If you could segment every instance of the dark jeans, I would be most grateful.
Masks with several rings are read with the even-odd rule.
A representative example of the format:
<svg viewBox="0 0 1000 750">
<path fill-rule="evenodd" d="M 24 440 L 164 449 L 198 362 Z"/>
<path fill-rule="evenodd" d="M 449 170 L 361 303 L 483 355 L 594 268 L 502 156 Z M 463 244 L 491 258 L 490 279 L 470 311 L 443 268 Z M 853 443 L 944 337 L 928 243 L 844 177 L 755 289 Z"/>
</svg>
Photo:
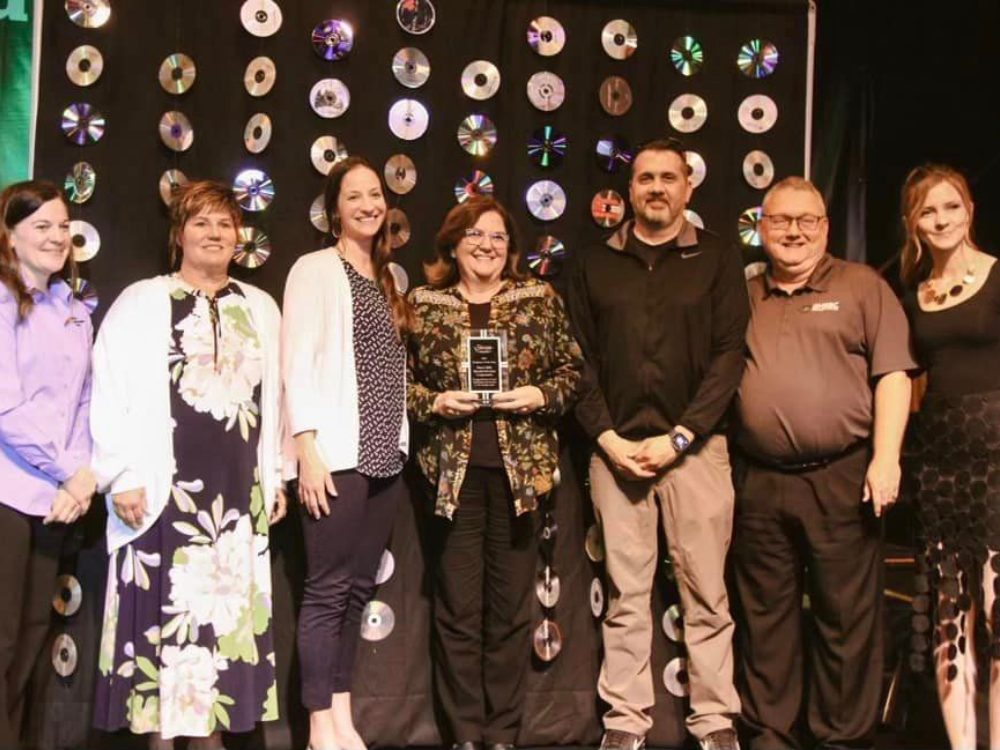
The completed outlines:
<svg viewBox="0 0 1000 750">
<path fill-rule="evenodd" d="M 454 520 L 436 519 L 433 653 L 435 685 L 452 740 L 460 742 L 514 743 L 520 726 L 531 647 L 532 600 L 538 559 L 535 513 L 515 517 L 508 482 L 503 469 L 469 467 L 461 491 Z"/>
<path fill-rule="evenodd" d="M 338 496 L 329 499 L 330 515 L 314 519 L 303 509 L 301 514 L 306 555 L 306 577 L 298 626 L 298 649 L 302 683 L 302 702 L 311 712 L 330 708 L 333 693 L 349 692 L 358 642 L 362 612 L 372 596 L 380 558 L 388 542 L 399 501 L 405 490 L 400 475 L 385 479 L 370 478 L 351 470 L 332 473 Z"/>
</svg>

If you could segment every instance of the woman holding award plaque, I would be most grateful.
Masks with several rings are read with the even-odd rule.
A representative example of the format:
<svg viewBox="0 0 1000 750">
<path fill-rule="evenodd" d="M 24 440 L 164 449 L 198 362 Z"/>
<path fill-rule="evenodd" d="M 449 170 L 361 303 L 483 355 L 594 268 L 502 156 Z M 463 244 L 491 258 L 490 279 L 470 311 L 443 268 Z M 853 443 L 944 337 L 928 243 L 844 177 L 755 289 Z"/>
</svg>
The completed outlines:
<svg viewBox="0 0 1000 750">
<path fill-rule="evenodd" d="M 512 747 L 518 733 L 530 648 L 531 597 L 537 562 L 536 516 L 537 500 L 551 490 L 558 462 L 557 419 L 571 407 L 582 366 L 582 354 L 572 335 L 562 301 L 547 283 L 525 278 L 517 269 L 519 255 L 512 218 L 501 204 L 489 197 L 474 197 L 450 210 L 436 237 L 436 261 L 425 269 L 429 284 L 411 292 L 415 321 L 408 345 L 408 405 L 411 418 L 424 429 L 416 456 L 429 485 L 437 517 L 434 611 L 435 682 L 455 749 L 466 750 L 485 742 L 490 750 Z"/>
</svg>

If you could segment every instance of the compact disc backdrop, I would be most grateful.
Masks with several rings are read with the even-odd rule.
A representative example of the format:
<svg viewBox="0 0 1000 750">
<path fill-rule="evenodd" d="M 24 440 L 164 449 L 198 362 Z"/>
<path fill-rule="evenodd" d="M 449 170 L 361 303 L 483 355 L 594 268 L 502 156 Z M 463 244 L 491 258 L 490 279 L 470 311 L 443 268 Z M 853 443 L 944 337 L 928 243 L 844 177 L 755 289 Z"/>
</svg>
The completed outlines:
<svg viewBox="0 0 1000 750">
<path fill-rule="evenodd" d="M 163 203 L 168 207 L 176 194 L 182 186 L 188 183 L 188 179 L 184 173 L 177 169 L 167 169 L 161 176 L 159 183 L 159 194 Z"/>
<path fill-rule="evenodd" d="M 351 24 L 340 19 L 328 19 L 316 25 L 312 32 L 311 39 L 314 50 L 318 56 L 329 61 L 341 60 L 352 50 L 354 41 L 354 33 Z"/>
<path fill-rule="evenodd" d="M 101 112 L 88 103 L 82 102 L 69 105 L 62 114 L 61 125 L 62 133 L 73 143 L 80 146 L 96 143 L 102 138 L 105 132 L 106 120 Z"/>
<path fill-rule="evenodd" d="M 335 164 L 348 156 L 348 152 L 343 142 L 333 136 L 319 136 L 310 147 L 310 160 L 316 170 L 321 174 L 325 176 Z"/>
<path fill-rule="evenodd" d="M 558 575 L 553 572 L 551 566 L 546 565 L 536 579 L 535 592 L 538 599 L 541 605 L 546 608 L 554 608 L 558 602 L 561 590 L 561 584 Z"/>
<path fill-rule="evenodd" d="M 526 192 L 525 199 L 530 213 L 536 218 L 543 221 L 549 221 L 557 219 L 564 213 L 567 202 L 565 191 L 559 184 L 551 180 L 540 180 L 530 185 Z"/>
<path fill-rule="evenodd" d="M 194 132 L 189 120 L 182 112 L 176 111 L 165 112 L 161 118 L 159 126 L 159 133 L 162 141 L 171 151 L 180 152 L 188 150 L 194 142 Z"/>
<path fill-rule="evenodd" d="M 271 118 L 265 113 L 255 113 L 248 121 L 245 127 L 244 134 L 244 144 L 247 150 L 251 153 L 260 153 L 266 149 L 270 141 L 272 133 L 272 125 Z"/>
<path fill-rule="evenodd" d="M 97 48 L 89 45 L 81 45 L 73 50 L 67 58 L 66 69 L 68 78 L 75 84 L 82 87 L 93 85 L 100 77 L 103 71 L 103 56 Z"/>
<path fill-rule="evenodd" d="M 591 216 L 598 225 L 604 228 L 611 228 L 620 224 L 624 217 L 625 209 L 625 202 L 621 195 L 613 189 L 606 189 L 598 192 L 593 198 L 591 204 Z"/>
<path fill-rule="evenodd" d="M 279 6 L 272 0 L 247 0 L 241 7 L 240 14 L 241 24 L 252 35 L 263 38 L 271 36 L 279 30 L 282 24 L 282 14 Z"/>
<path fill-rule="evenodd" d="M 607 114 L 614 116 L 624 115 L 631 108 L 633 101 L 632 90 L 626 79 L 619 76 L 610 76 L 602 82 L 599 91 L 599 98 L 601 106 Z"/>
<path fill-rule="evenodd" d="M 244 77 L 244 85 L 247 93 L 255 97 L 261 97 L 270 92 L 276 80 L 276 66 L 270 58 L 265 56 L 259 56 L 250 61 L 245 70 Z"/>
<path fill-rule="evenodd" d="M 64 191 L 68 200 L 75 204 L 83 204 L 92 197 L 95 189 L 97 176 L 95 170 L 89 163 L 81 161 L 75 164 L 64 180 Z"/>
<path fill-rule="evenodd" d="M 623 60 L 633 55 L 637 47 L 637 35 L 633 26 L 625 20 L 617 19 L 607 23 L 603 29 L 601 35 L 602 46 L 607 54 L 614 59 Z"/>
<path fill-rule="evenodd" d="M 83 28 L 97 28 L 106 24 L 111 14 L 111 8 L 109 0 L 66 0 L 64 7 L 69 18 L 74 24 Z"/>
<path fill-rule="evenodd" d="M 529 157 L 537 166 L 544 168 L 551 168 L 559 165 L 565 156 L 567 148 L 567 137 L 549 124 L 535 130 L 529 140 L 527 149 Z"/>
<path fill-rule="evenodd" d="M 461 75 L 461 86 L 465 94 L 469 97 L 476 100 L 485 100 L 494 96 L 499 89 L 501 81 L 500 73 L 496 65 L 486 60 L 475 60 L 466 66 Z"/>
<path fill-rule="evenodd" d="M 69 228 L 73 258 L 77 263 L 86 262 L 94 258 L 101 248 L 101 238 L 96 228 L 88 222 L 81 220 L 72 220 Z"/>
<path fill-rule="evenodd" d="M 261 170 L 252 168 L 243 170 L 237 174 L 232 186 L 234 195 L 238 203 L 245 211 L 256 212 L 266 210 L 275 197 L 275 187 L 270 177 Z"/>
<path fill-rule="evenodd" d="M 699 41 L 691 36 L 682 36 L 675 40 L 670 50 L 670 59 L 676 70 L 684 76 L 691 76 L 699 72 L 704 62 L 704 51 Z"/>
<path fill-rule="evenodd" d="M 396 17 L 398 25 L 406 32 L 415 35 L 425 34 L 435 25 L 436 13 L 432 0 L 398 0 L 396 8 Z"/>
<path fill-rule="evenodd" d="M 242 226 L 239 231 L 237 245 L 233 260 L 240 266 L 251 269 L 257 268 L 264 264 L 270 256 L 272 249 L 271 242 L 268 236 L 259 228 L 248 226 Z"/>
<path fill-rule="evenodd" d="M 399 83 L 408 88 L 418 88 L 426 83 L 430 76 L 431 68 L 427 56 L 420 50 L 414 47 L 405 47 L 396 52 L 392 61 L 391 68 L 394 76 Z"/>
<path fill-rule="evenodd" d="M 527 262 L 530 270 L 539 277 L 545 279 L 551 278 L 557 275 L 561 269 L 566 257 L 566 249 L 564 245 L 558 238 L 547 234 L 539 237 L 534 250 L 527 255 Z M 558 591 L 555 597 L 558 598 Z"/>
<path fill-rule="evenodd" d="M 530 21 L 527 33 L 527 41 L 532 50 L 542 56 L 555 56 L 563 49 L 566 39 L 566 34 L 561 24 L 554 18 L 546 16 L 540 16 Z"/>
<path fill-rule="evenodd" d="M 529 79 L 527 85 L 527 96 L 534 107 L 542 111 L 553 111 L 559 108 L 565 99 L 565 86 L 560 76 L 548 71 L 542 71 L 532 75 Z"/>
<path fill-rule="evenodd" d="M 398 208 L 392 208 L 387 211 L 385 219 L 389 233 L 390 246 L 394 250 L 398 249 L 407 243 L 411 235 L 410 223 L 407 216 L 403 210 Z"/>
<path fill-rule="evenodd" d="M 474 195 L 492 195 L 494 192 L 494 186 L 491 176 L 480 170 L 476 170 L 467 177 L 461 178 L 455 183 L 454 190 L 454 194 L 457 202 L 462 203 Z"/>
<path fill-rule="evenodd" d="M 390 107 L 388 118 L 389 126 L 394 135 L 403 140 L 417 140 L 426 132 L 429 122 L 429 115 L 425 106 L 419 101 L 412 99 L 400 99 Z"/>
<path fill-rule="evenodd" d="M 766 132 L 772 128 L 778 119 L 778 108 L 773 99 L 766 95 L 752 95 L 745 98 L 738 108 L 738 121 L 742 128 L 748 132 L 758 134 Z"/>
<path fill-rule="evenodd" d="M 774 164 L 768 154 L 760 150 L 753 150 L 746 155 L 743 162 L 743 174 L 745 179 L 750 186 L 757 189 L 764 189 L 770 186 L 775 176 Z"/>
<path fill-rule="evenodd" d="M 350 105 L 350 92 L 346 85 L 337 78 L 325 78 L 315 83 L 309 93 L 309 103 L 314 112 L 322 118 L 331 119 L 340 117 L 347 111 Z"/>
<path fill-rule="evenodd" d="M 668 119 L 672 127 L 679 132 L 686 133 L 696 132 L 706 123 L 708 113 L 707 105 L 704 99 L 697 95 L 688 93 L 677 96 L 670 104 L 668 110 Z"/>
<path fill-rule="evenodd" d="M 377 600 L 371 600 L 366 606 L 362 614 L 361 631 L 361 637 L 367 641 L 376 642 L 383 640 L 391 634 L 394 628 L 395 622 L 394 612 L 388 604 Z"/>
<path fill-rule="evenodd" d="M 404 154 L 395 154 L 386 161 L 383 173 L 388 189 L 400 196 L 410 192 L 415 187 L 417 180 L 417 172 L 415 164 L 410 157 Z"/>
<path fill-rule="evenodd" d="M 481 114 L 472 114 L 462 120 L 457 131 L 457 139 L 460 146 L 468 153 L 474 156 L 481 157 L 487 155 L 493 148 L 497 141 L 497 133 L 495 125 L 489 118 Z"/>
<path fill-rule="evenodd" d="M 185 93 L 194 85 L 196 78 L 196 67 L 194 61 L 187 55 L 183 53 L 173 53 L 164 59 L 159 69 L 158 79 L 162 88 L 168 93 L 178 95 Z"/>
</svg>

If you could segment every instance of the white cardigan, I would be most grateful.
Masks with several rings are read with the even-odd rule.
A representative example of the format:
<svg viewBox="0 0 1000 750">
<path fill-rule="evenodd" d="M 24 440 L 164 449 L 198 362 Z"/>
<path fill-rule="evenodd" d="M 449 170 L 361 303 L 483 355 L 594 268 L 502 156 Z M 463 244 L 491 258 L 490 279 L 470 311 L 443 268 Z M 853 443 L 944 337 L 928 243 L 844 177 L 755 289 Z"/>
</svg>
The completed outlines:
<svg viewBox="0 0 1000 750">
<path fill-rule="evenodd" d="M 352 469 L 358 464 L 359 430 L 358 394 L 354 355 L 352 298 L 349 281 L 341 259 L 331 247 L 302 255 L 290 270 L 284 293 L 282 335 L 282 368 L 289 434 L 294 435 L 315 429 L 318 452 L 330 472 Z M 285 453 L 284 477 L 298 476 L 294 449 Z M 405 455 L 408 451 L 408 424 L 404 408 L 398 449 Z"/>
<path fill-rule="evenodd" d="M 99 330 L 94 349 L 91 429 L 94 445 L 93 465 L 100 491 L 108 493 L 108 549 L 110 553 L 139 537 L 156 522 L 170 497 L 175 468 L 168 360 L 171 331 L 170 276 L 160 276 L 134 283 L 124 290 L 108 311 Z M 261 342 L 264 357 L 261 390 L 261 426 L 257 454 L 266 511 L 270 515 L 281 480 L 282 427 L 279 355 L 281 318 L 277 305 L 269 295 L 253 286 L 236 281 L 248 301 Z M 145 488 L 147 511 L 142 527 L 133 530 L 114 514 L 111 494 Z"/>
</svg>

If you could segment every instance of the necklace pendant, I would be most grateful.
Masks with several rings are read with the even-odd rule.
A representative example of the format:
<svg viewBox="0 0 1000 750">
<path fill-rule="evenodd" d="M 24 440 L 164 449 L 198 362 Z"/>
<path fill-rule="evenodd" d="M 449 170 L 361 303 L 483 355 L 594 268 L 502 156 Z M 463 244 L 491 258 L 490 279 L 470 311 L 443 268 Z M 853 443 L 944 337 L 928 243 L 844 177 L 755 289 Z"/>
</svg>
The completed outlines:
<svg viewBox="0 0 1000 750">
<path fill-rule="evenodd" d="M 962 278 L 962 284 L 967 285 L 972 285 L 975 281 L 975 276 L 973 270 L 969 269 Z"/>
</svg>

